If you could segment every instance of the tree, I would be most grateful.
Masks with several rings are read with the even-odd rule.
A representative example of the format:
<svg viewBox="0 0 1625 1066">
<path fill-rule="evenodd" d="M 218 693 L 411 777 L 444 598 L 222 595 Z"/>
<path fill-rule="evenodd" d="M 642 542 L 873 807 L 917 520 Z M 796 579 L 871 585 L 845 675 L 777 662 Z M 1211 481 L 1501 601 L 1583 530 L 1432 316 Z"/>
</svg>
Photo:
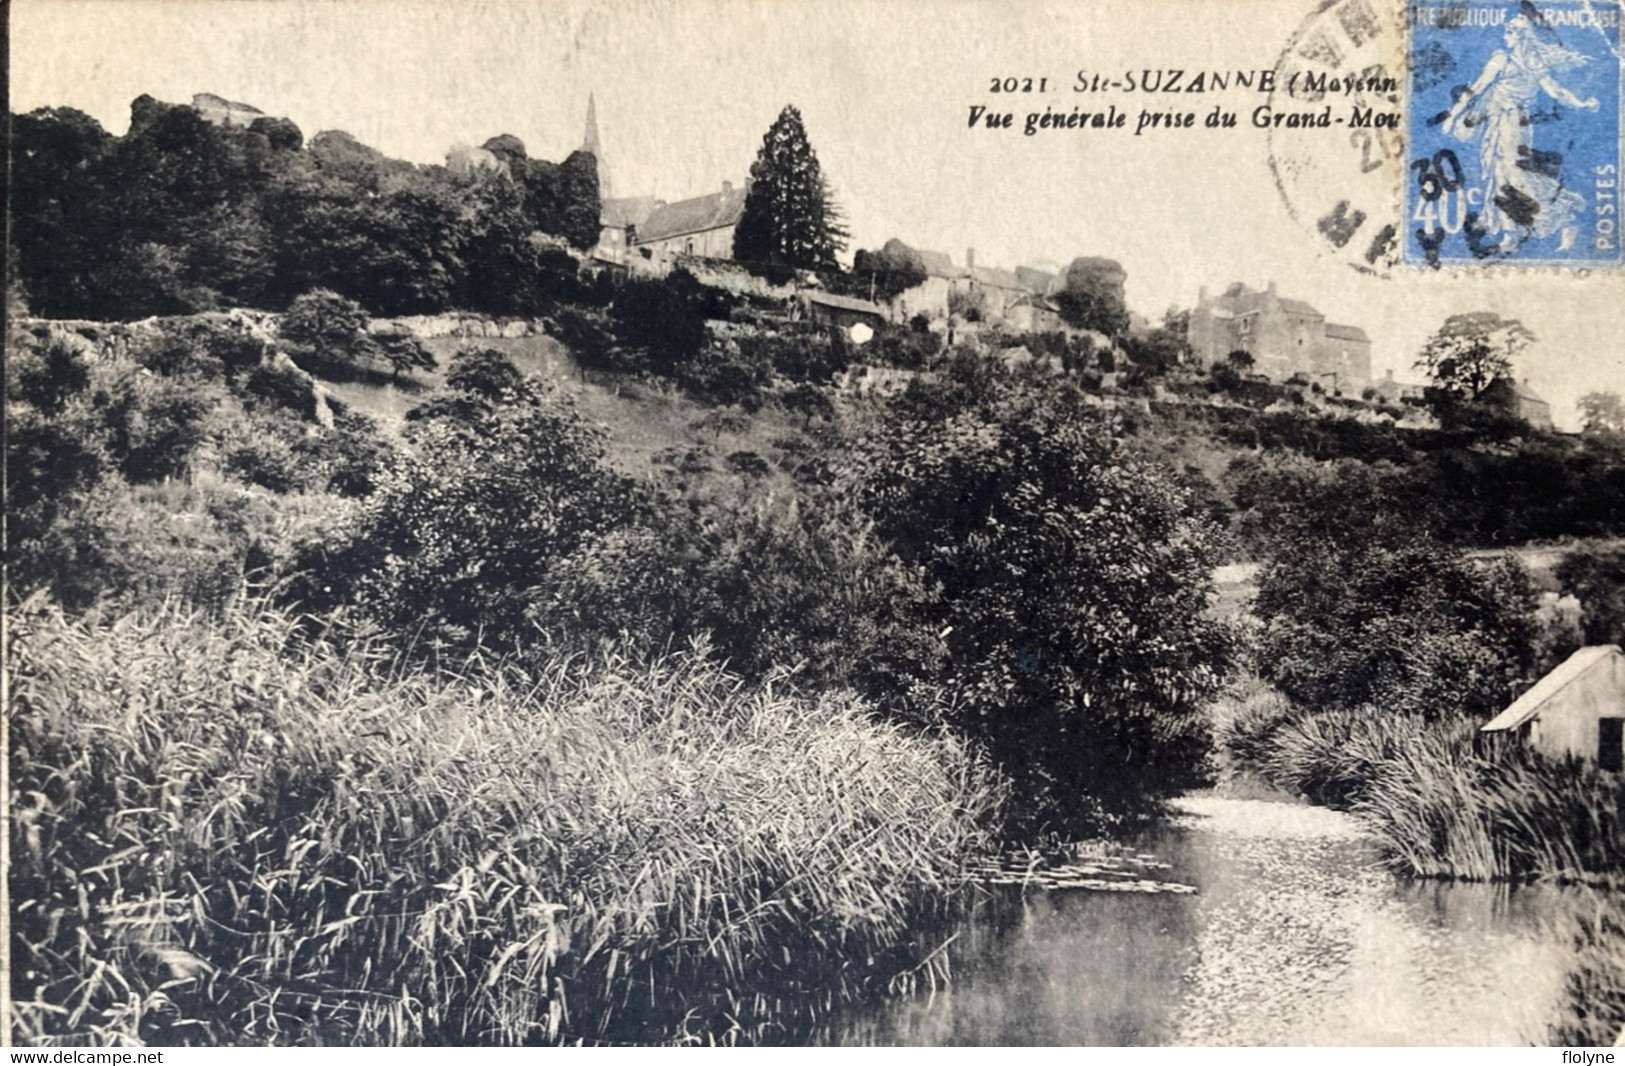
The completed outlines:
<svg viewBox="0 0 1625 1066">
<path fill-rule="evenodd" d="M 707 335 L 697 284 L 686 273 L 678 272 L 663 280 L 631 280 L 620 288 L 610 309 L 611 327 L 616 340 L 622 347 L 645 352 L 649 366 L 656 374 L 673 376 L 681 365 L 694 358 L 705 344 Z"/>
<path fill-rule="evenodd" d="M 890 300 L 909 288 L 922 284 L 928 279 L 923 259 L 916 250 L 898 239 L 892 238 L 878 252 L 860 248 L 855 254 L 853 272 L 857 283 L 858 295 L 871 295 L 878 300 Z"/>
<path fill-rule="evenodd" d="M 1609 391 L 1589 393 L 1581 397 L 1577 405 L 1581 414 L 1583 433 L 1599 435 L 1614 435 L 1625 434 L 1625 404 L 1617 393 Z"/>
<path fill-rule="evenodd" d="M 416 336 L 408 332 L 389 332 L 376 337 L 378 356 L 391 367 L 392 377 L 398 378 L 403 372 L 409 374 L 415 370 L 434 370 L 438 365 L 436 358 Z"/>
<path fill-rule="evenodd" d="M 787 105 L 764 136 L 763 143 L 750 172 L 751 182 L 734 239 L 734 258 L 743 263 L 816 270 L 836 268 L 836 255 L 845 247 L 846 233 L 815 153 L 807 137 L 799 110 Z"/>
<path fill-rule="evenodd" d="M 1512 360 L 1537 338 L 1521 322 L 1487 311 L 1452 315 L 1426 343 L 1414 366 L 1428 374 L 1438 389 L 1457 401 L 1477 402 L 1495 382 L 1512 377 Z"/>
<path fill-rule="evenodd" d="M 1214 529 L 1193 498 L 1158 468 L 1131 456 L 1074 389 L 1024 390 L 990 360 L 971 358 L 951 362 L 939 383 L 918 383 L 902 396 L 860 461 L 862 497 L 882 539 L 910 566 L 922 570 L 931 593 L 916 607 L 918 622 L 947 641 L 944 685 L 955 699 L 950 721 L 1006 769 L 1018 787 L 1018 804 L 1033 823 L 1094 816 L 1186 787 L 1202 779 L 1207 737 L 1202 707 L 1217 689 L 1228 662 L 1228 639 L 1206 610 L 1217 546 Z"/>
<path fill-rule="evenodd" d="M 296 360 L 305 363 L 302 369 L 344 374 L 353 372 L 374 358 L 378 350 L 368 332 L 370 318 L 357 302 L 325 289 L 317 289 L 297 297 L 283 316 L 278 328 L 279 337 L 289 346 Z"/>
<path fill-rule="evenodd" d="M 1255 357 L 1249 352 L 1242 349 L 1236 349 L 1227 354 L 1225 361 L 1228 365 L 1239 373 L 1245 373 L 1251 371 L 1255 364 Z"/>
<path fill-rule="evenodd" d="M 1248 464 L 1232 470 L 1238 509 L 1250 510 L 1248 522 L 1267 554 L 1252 612 L 1264 623 L 1258 660 L 1263 675 L 1296 701 L 1313 708 L 1370 706 L 1383 713 L 1413 713 L 1432 718 L 1483 715 L 1503 707 L 1532 664 L 1534 595 L 1524 570 L 1512 559 L 1482 564 L 1433 538 L 1429 525 L 1435 521 L 1427 485 L 1397 466 L 1346 459 L 1324 464 L 1296 458 L 1265 465 Z"/>
<path fill-rule="evenodd" d="M 1127 274 L 1115 260 L 1093 257 L 1080 257 L 1073 260 L 1064 273 L 1064 287 L 1054 298 L 1061 317 L 1075 328 L 1094 330 L 1113 338 L 1127 329 L 1130 320 L 1125 306 L 1124 285 Z"/>
</svg>

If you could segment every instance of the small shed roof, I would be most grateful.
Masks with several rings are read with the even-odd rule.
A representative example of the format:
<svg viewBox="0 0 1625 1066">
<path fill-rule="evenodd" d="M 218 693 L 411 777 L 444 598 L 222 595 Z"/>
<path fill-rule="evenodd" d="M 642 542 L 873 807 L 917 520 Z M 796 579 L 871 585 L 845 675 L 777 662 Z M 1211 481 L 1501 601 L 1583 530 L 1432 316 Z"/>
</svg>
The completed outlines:
<svg viewBox="0 0 1625 1066">
<path fill-rule="evenodd" d="M 811 303 L 884 317 L 884 309 L 873 303 L 859 299 L 826 292 L 810 291 L 804 294 L 806 299 Z"/>
<path fill-rule="evenodd" d="M 1548 701 L 1594 666 L 1612 656 L 1623 656 L 1618 645 L 1598 645 L 1580 648 L 1566 660 L 1543 677 L 1531 688 L 1489 722 L 1481 727 L 1481 731 L 1500 731 L 1514 729 L 1537 716 Z"/>
</svg>

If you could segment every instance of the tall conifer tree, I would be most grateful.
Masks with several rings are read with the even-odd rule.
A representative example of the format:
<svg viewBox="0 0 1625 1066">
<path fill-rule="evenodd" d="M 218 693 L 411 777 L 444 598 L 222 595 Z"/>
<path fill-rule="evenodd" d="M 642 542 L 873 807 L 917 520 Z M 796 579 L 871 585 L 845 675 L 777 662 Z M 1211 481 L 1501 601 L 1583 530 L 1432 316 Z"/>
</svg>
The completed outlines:
<svg viewBox="0 0 1625 1066">
<path fill-rule="evenodd" d="M 734 257 L 741 262 L 813 269 L 834 268 L 836 254 L 845 247 L 847 235 L 796 106 L 786 106 L 765 135 L 761 149 L 750 171 L 751 183 L 734 239 Z"/>
</svg>

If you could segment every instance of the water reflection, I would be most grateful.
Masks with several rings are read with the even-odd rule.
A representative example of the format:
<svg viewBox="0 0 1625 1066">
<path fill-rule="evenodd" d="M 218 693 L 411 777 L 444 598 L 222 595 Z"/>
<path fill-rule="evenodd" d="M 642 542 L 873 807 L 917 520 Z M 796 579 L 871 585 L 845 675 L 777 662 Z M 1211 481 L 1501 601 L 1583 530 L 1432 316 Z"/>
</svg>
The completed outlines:
<svg viewBox="0 0 1625 1066">
<path fill-rule="evenodd" d="M 1346 816 L 1314 807 L 1209 796 L 1186 798 L 1176 823 L 1137 844 L 1171 864 L 1165 878 L 1198 886 L 1197 894 L 1132 894 L 1071 890 L 1023 893 L 1016 889 L 985 889 L 952 947 L 954 987 L 933 996 L 883 1006 L 846 1020 L 836 1042 L 874 1044 L 1544 1044 L 1563 998 L 1565 974 L 1573 959 L 1572 933 L 1552 915 L 1562 909 L 1562 889 L 1404 882 L 1378 869 L 1371 850 Z"/>
</svg>

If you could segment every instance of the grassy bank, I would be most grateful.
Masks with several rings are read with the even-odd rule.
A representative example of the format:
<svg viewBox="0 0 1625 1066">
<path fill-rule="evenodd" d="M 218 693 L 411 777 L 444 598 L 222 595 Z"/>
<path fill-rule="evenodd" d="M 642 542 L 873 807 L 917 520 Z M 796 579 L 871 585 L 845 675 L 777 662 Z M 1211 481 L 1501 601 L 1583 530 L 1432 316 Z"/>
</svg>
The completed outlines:
<svg viewBox="0 0 1625 1066">
<path fill-rule="evenodd" d="M 1517 746 L 1481 737 L 1474 722 L 1454 718 L 1435 722 L 1368 709 L 1309 712 L 1296 708 L 1264 685 L 1239 693 L 1228 712 L 1225 737 L 1232 754 L 1279 786 L 1323 804 L 1348 810 L 1376 835 L 1393 866 L 1410 875 L 1478 880 L 1551 880 L 1617 884 L 1625 881 L 1625 779 L 1577 760 L 1556 761 Z"/>
<path fill-rule="evenodd" d="M 698 655 L 675 655 L 652 667 L 567 661 L 534 678 L 475 660 L 459 673 L 400 667 L 380 650 L 300 643 L 290 618 L 239 608 L 212 622 L 170 606 L 72 622 L 50 607 L 23 608 L 11 625 L 14 994 L 19 1042 L 529 1043 L 591 1039 L 689 1041 L 786 1038 L 839 1002 L 909 983 L 935 944 L 915 941 L 909 924 L 957 883 L 960 857 L 984 844 L 980 824 L 998 797 L 992 782 L 958 745 L 876 724 L 857 700 L 743 686 Z"/>
</svg>

